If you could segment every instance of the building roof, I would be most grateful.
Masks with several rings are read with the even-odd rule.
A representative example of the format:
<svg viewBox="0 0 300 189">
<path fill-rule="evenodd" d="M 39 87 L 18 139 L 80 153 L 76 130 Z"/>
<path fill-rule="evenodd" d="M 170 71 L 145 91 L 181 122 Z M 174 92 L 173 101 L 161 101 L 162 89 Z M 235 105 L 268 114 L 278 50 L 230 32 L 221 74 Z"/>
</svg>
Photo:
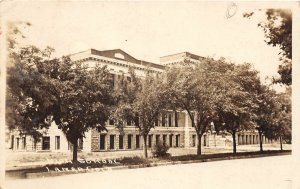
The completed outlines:
<svg viewBox="0 0 300 189">
<path fill-rule="evenodd" d="M 163 69 L 165 69 L 165 66 L 163 65 L 158 64 L 142 60 L 137 59 L 130 55 L 124 51 L 120 49 L 107 50 L 101 51 L 94 49 L 89 49 L 89 50 L 77 53 L 71 55 L 69 56 L 73 56 L 80 53 L 87 52 L 93 55 L 103 56 L 104 57 L 121 60 L 140 65 L 148 67 L 147 66 L 154 68 Z"/>
<path fill-rule="evenodd" d="M 165 56 L 160 57 L 160 59 L 161 63 L 169 61 L 173 61 L 174 59 L 174 61 L 185 57 L 188 57 L 192 59 L 199 60 L 203 58 L 204 58 L 204 57 L 188 52 L 179 52 L 181 53 L 177 53 Z"/>
</svg>

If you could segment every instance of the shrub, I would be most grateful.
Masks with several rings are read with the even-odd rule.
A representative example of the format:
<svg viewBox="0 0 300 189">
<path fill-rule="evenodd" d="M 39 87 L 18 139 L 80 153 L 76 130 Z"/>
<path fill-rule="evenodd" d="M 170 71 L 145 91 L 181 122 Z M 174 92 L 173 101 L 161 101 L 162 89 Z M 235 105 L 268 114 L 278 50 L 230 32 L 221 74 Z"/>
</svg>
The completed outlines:
<svg viewBox="0 0 300 189">
<path fill-rule="evenodd" d="M 164 143 L 160 142 L 159 142 L 155 145 L 154 146 L 152 150 L 152 153 L 154 157 L 166 157 L 170 156 L 170 154 L 166 152 L 169 150 L 169 146 Z"/>
<path fill-rule="evenodd" d="M 120 163 L 124 165 L 131 165 L 144 164 L 148 164 L 149 162 L 148 160 L 137 156 L 133 156 L 135 157 L 125 157 L 119 160 Z"/>
</svg>

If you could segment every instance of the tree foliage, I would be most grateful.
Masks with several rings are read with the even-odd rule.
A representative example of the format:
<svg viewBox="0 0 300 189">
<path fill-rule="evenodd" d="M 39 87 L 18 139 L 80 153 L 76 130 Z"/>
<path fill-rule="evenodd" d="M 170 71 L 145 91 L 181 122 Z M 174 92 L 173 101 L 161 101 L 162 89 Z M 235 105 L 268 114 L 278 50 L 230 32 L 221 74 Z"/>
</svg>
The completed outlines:
<svg viewBox="0 0 300 189">
<path fill-rule="evenodd" d="M 272 122 L 272 127 L 270 127 L 266 130 L 265 134 L 268 138 L 273 139 L 279 139 L 281 144 L 281 149 L 282 147 L 282 142 L 284 141 L 291 144 L 292 119 L 291 108 L 291 88 L 288 88 L 286 91 L 275 95 L 275 106 L 273 110 L 274 112 L 274 117 Z"/>
<path fill-rule="evenodd" d="M 51 103 L 51 97 L 45 92 L 49 89 L 47 87 L 51 82 L 46 79 L 38 72 L 37 64 L 44 61 L 49 58 L 49 56 L 52 50 L 49 48 L 42 51 L 34 47 L 30 47 L 26 48 L 22 48 L 18 53 L 10 51 L 10 55 L 9 60 L 12 66 L 7 69 L 7 82 L 8 86 L 7 90 L 6 115 L 6 122 L 10 129 L 19 129 L 21 133 L 33 135 L 34 139 L 38 139 L 42 134 L 36 130 L 39 128 L 48 128 L 50 124 L 50 121 L 47 115 L 49 110 L 45 107 Z"/>
<path fill-rule="evenodd" d="M 216 114 L 216 106 L 223 97 L 224 82 L 223 78 L 224 74 L 231 65 L 225 63 L 223 59 L 216 61 L 210 58 L 201 59 L 196 65 L 185 61 L 180 67 L 173 67 L 168 69 L 166 73 L 167 85 L 169 89 L 169 103 L 173 103 L 176 108 L 187 112 L 191 120 L 192 125 L 195 129 L 198 139 L 197 154 L 201 155 L 201 138 L 215 118 Z"/>
<path fill-rule="evenodd" d="M 24 29 L 32 25 L 30 24 L 32 23 L 23 21 L 19 21 L 17 22 L 8 22 L 7 25 L 7 47 L 9 50 L 10 51 L 18 49 L 19 42 L 26 37 L 23 33 Z"/>
<path fill-rule="evenodd" d="M 219 103 L 218 102 L 217 110 L 219 118 L 218 125 L 221 129 L 227 131 L 232 135 L 233 139 L 233 152 L 236 153 L 236 136 L 237 132 L 248 130 L 253 130 L 255 126 L 252 120 L 256 117 L 255 110 L 257 107 L 256 97 L 255 92 L 260 84 L 260 82 L 256 71 L 252 68 L 250 64 L 243 64 L 239 65 L 234 65 L 233 69 L 228 71 L 224 77 L 225 85 L 223 97 Z"/>
<path fill-rule="evenodd" d="M 146 70 L 146 75 L 142 78 L 138 78 L 135 73 L 133 68 L 130 68 L 129 72 L 130 74 L 130 80 L 128 81 L 124 76 L 120 79 L 118 88 L 116 92 L 116 99 L 117 105 L 113 117 L 115 119 L 117 127 L 122 131 L 124 127 L 127 120 L 130 120 L 134 122 L 144 140 L 144 149 L 145 157 L 148 157 L 147 148 L 147 138 L 149 133 L 151 129 L 155 127 L 155 123 L 159 115 L 164 111 L 165 105 L 164 101 L 166 94 L 167 90 L 164 86 L 162 78 L 158 76 L 152 71 L 150 69 Z"/>
<path fill-rule="evenodd" d="M 265 38 L 266 38 L 265 42 L 269 45 L 278 46 L 281 50 L 279 54 L 282 64 L 278 67 L 278 73 L 280 74 L 280 78 L 275 78 L 273 83 L 282 83 L 288 85 L 292 85 L 292 14 L 291 10 L 283 9 L 268 9 L 264 11 L 266 15 L 266 20 L 259 22 L 258 26 L 262 28 L 265 34 Z M 249 18 L 255 13 L 253 12 L 249 13 L 245 13 L 243 16 Z"/>
<path fill-rule="evenodd" d="M 73 63 L 68 57 L 56 58 L 51 58 L 52 49 L 48 48 L 41 50 L 35 47 L 32 46 L 23 48 L 19 52 L 11 54 L 14 65 L 8 69 L 8 89 L 12 99 L 7 103 L 11 110 L 9 126 L 13 127 L 17 126 L 24 133 L 39 135 L 41 129 L 48 128 L 53 120 L 63 132 L 68 140 L 74 145 L 73 154 L 73 160 L 77 162 L 77 140 L 82 137 L 85 137 L 85 132 L 95 127 L 99 131 L 105 129 L 105 122 L 108 118 L 109 114 L 110 106 L 113 102 L 111 94 L 111 88 L 108 70 L 104 67 L 97 66 L 90 68 L 86 65 L 79 63 Z"/>
<path fill-rule="evenodd" d="M 262 137 L 263 133 L 264 135 L 269 137 L 270 131 L 274 125 L 275 121 L 277 118 L 276 112 L 278 107 L 276 104 L 276 92 L 272 90 L 267 86 L 263 85 L 261 85 L 260 89 L 256 92 L 258 92 L 257 96 L 258 102 L 258 109 L 256 109 L 256 114 L 257 116 L 255 120 L 257 125 L 257 127 L 256 128 L 259 134 L 260 144 L 260 151 L 263 151 L 263 146 Z"/>
</svg>

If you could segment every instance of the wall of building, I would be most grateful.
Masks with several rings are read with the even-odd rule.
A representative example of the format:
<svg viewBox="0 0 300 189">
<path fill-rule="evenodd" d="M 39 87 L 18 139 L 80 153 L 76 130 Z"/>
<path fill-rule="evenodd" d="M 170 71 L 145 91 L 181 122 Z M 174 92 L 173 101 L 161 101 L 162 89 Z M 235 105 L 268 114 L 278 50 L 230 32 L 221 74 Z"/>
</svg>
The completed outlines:
<svg viewBox="0 0 300 189">
<path fill-rule="evenodd" d="M 10 148 L 15 151 L 48 151 L 61 152 L 68 151 L 70 150 L 72 145 L 68 142 L 63 132 L 59 129 L 55 123 L 52 123 L 48 130 L 47 129 L 39 130 L 43 133 L 43 137 L 38 140 L 39 141 L 35 140 L 32 136 L 24 135 L 20 135 L 22 134 L 18 131 L 11 132 L 10 137 L 9 148 Z M 87 138 L 83 138 L 83 146 L 82 151 L 90 152 L 91 150 L 91 131 L 90 131 L 85 134 Z M 46 142 L 49 138 L 49 144 L 50 145 L 45 145 L 45 142 L 48 143 L 48 142 Z"/>
<path fill-rule="evenodd" d="M 245 132 L 241 132 L 237 134 L 237 143 L 240 145 L 244 145 L 259 144 L 259 135 L 257 131 L 256 132 L 244 131 Z M 267 144 L 277 142 L 276 140 L 271 140 L 266 137 L 263 134 L 262 137 L 262 142 L 263 144 Z"/>
</svg>

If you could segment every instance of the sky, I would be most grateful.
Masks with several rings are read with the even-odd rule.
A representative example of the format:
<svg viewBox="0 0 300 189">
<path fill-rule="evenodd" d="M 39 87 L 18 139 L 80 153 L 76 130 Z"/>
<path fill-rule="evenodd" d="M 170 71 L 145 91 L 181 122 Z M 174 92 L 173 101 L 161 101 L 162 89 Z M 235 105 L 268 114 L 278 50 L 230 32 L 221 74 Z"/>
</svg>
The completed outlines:
<svg viewBox="0 0 300 189">
<path fill-rule="evenodd" d="M 154 1 L 156 2 L 138 1 L 129 2 L 125 1 L 117 2 L 82 1 L 72 2 L 68 1 L 60 2 L 56 1 L 32 2 L 19 2 L 9 3 L 1 7 L 1 12 L 5 19 L 11 21 L 29 21 L 32 25 L 22 31 L 26 38 L 24 43 L 35 45 L 42 48 L 50 46 L 56 50 L 55 55 L 58 56 L 70 54 L 93 48 L 100 50 L 121 49 L 136 58 L 155 63 L 159 63 L 159 57 L 167 55 L 187 51 L 202 56 L 208 56 L 216 58 L 223 57 L 237 63 L 249 62 L 260 72 L 261 78 L 276 76 L 279 63 L 279 48 L 266 45 L 263 30 L 256 25 L 265 19 L 264 14 L 258 11 L 251 19 L 242 18 L 243 13 L 256 10 L 260 8 L 289 7 L 291 3 L 264 4 L 260 3 L 247 3 L 237 2 L 233 5 L 229 2 L 206 2 L 192 1 L 184 2 L 180 1 L 172 2 Z"/>
</svg>

